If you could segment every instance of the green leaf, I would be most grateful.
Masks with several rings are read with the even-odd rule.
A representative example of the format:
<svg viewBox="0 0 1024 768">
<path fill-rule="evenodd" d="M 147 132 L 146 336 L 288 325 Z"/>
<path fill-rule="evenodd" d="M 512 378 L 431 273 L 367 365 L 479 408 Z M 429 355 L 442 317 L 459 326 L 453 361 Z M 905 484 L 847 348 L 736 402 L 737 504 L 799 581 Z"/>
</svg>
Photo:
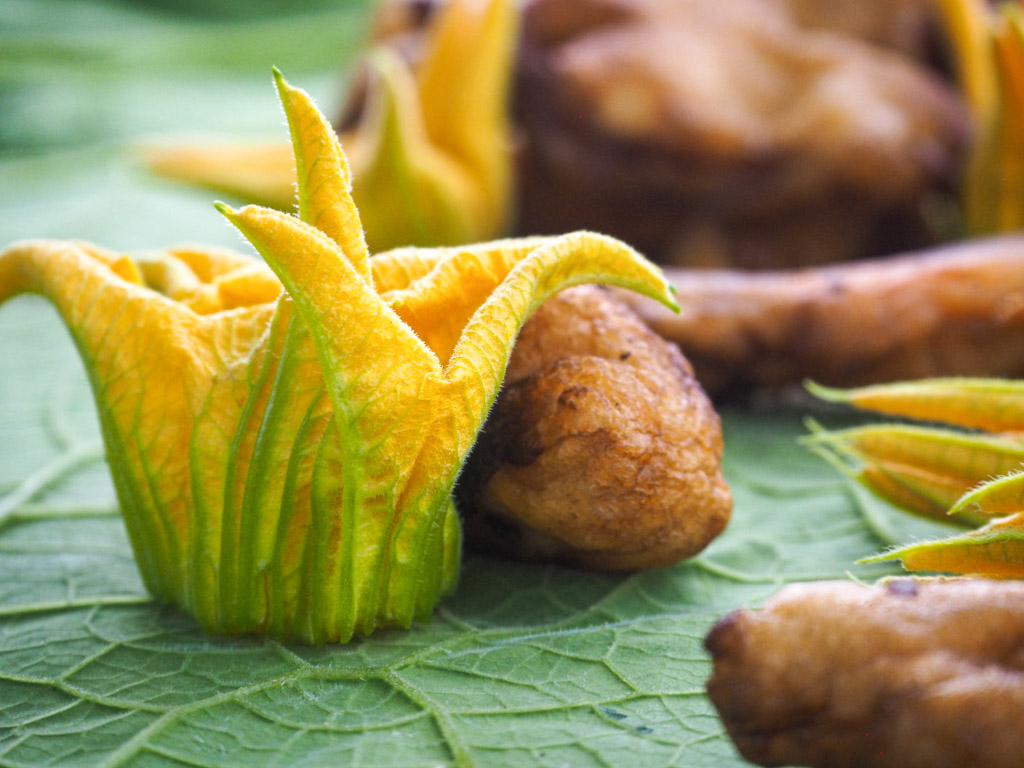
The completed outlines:
<svg viewBox="0 0 1024 768">
<path fill-rule="evenodd" d="M 0 766 L 296 765 L 421 766 L 742 766 L 702 690 L 711 665 L 700 643 L 711 624 L 730 609 L 759 603 L 786 581 L 843 577 L 848 570 L 865 580 L 898 570 L 893 566 L 852 564 L 892 543 L 942 534 L 946 529 L 900 516 L 859 492 L 796 443 L 803 430 L 798 413 L 725 413 L 727 475 L 737 500 L 734 519 L 726 533 L 698 558 L 677 567 L 627 576 L 608 576 L 469 556 L 457 591 L 429 622 L 339 647 L 285 647 L 265 639 L 210 639 L 190 620 L 153 602 L 142 586 L 100 452 L 94 407 L 77 354 L 51 306 L 26 296 L 0 309 Z M 244 75 L 199 62 L 200 75 L 170 86 L 171 73 L 91 64 L 84 58 L 71 82 L 79 90 L 66 112 L 68 85 L 27 100 L 39 120 L 0 112 L 0 206 L 0 245 L 25 237 L 80 237 L 128 250 L 189 239 L 238 247 L 239 239 L 201 193 L 193 194 L 152 181 L 133 168 L 113 140 L 155 129 L 182 130 L 201 114 L 213 121 L 260 114 L 258 130 L 280 131 L 281 114 L 268 106 L 269 64 Z M 128 5 L 51 2 L 49 19 L 68 36 L 87 18 L 130 12 Z M 13 158 L 10 149 L 39 146 L 30 132 L 51 120 L 65 145 L 96 141 L 95 147 Z M 78 106 L 102 103 L 104 122 L 75 122 Z M 327 106 L 337 76 L 332 59 L 318 73 Z M 127 29 L 108 24 L 95 45 L 113 45 Z M 92 76 L 117 69 L 116 83 Z M 19 72 L 38 72 L 39 61 L 29 60 Z M 0 7 L 29 9 L 27 0 Z"/>
</svg>

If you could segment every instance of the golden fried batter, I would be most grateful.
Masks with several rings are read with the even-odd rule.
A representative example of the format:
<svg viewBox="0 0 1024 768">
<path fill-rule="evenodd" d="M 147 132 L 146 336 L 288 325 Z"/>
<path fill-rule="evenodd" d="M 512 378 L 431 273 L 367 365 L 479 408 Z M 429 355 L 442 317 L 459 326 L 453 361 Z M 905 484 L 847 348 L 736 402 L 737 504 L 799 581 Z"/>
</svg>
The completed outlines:
<svg viewBox="0 0 1024 768">
<path fill-rule="evenodd" d="M 742 394 L 753 388 L 797 383 L 807 378 L 839 387 L 947 375 L 1024 376 L 1024 355 L 1020 355 L 1020 339 L 1024 337 L 1024 237 L 1006 237 L 971 241 L 936 250 L 871 261 L 784 272 L 699 271 L 665 270 L 677 290 L 682 313 L 675 315 L 643 299 L 617 293 L 665 338 L 680 345 L 708 392 Z"/>
<path fill-rule="evenodd" d="M 938 0 L 766 0 L 783 6 L 798 25 L 813 29 L 825 29 L 887 48 L 899 50 L 918 58 L 926 57 L 938 24 Z"/>
<path fill-rule="evenodd" d="M 721 472 L 722 437 L 719 419 L 680 353 L 648 330 L 631 312 L 601 289 L 586 286 L 564 291 L 546 302 L 522 330 L 512 356 L 502 392 L 460 479 L 457 493 L 469 543 L 522 557 L 555 560 L 596 569 L 621 570 L 666 565 L 698 552 L 727 525 L 732 499 Z"/>
<path fill-rule="evenodd" d="M 1024 757 L 1024 583 L 980 580 L 922 581 L 897 580 L 884 587 L 864 587 L 848 581 L 787 586 L 758 611 L 739 611 L 726 616 L 707 636 L 706 645 L 714 659 L 714 672 L 706 687 L 742 756 L 765 766 L 797 765 L 830 768 L 1017 768 Z"/>
<path fill-rule="evenodd" d="M 967 133 L 967 118 L 954 90 L 915 60 L 865 41 L 815 27 L 819 24 L 871 33 L 872 22 L 781 0 L 531 0 L 526 4 L 516 114 L 525 134 L 521 181 L 521 228 L 532 233 L 587 227 L 615 235 L 665 263 L 707 266 L 781 267 L 821 263 L 912 247 L 926 230 L 917 212 L 923 198 L 956 176 Z M 890 3 L 869 15 L 896 17 Z"/>
</svg>

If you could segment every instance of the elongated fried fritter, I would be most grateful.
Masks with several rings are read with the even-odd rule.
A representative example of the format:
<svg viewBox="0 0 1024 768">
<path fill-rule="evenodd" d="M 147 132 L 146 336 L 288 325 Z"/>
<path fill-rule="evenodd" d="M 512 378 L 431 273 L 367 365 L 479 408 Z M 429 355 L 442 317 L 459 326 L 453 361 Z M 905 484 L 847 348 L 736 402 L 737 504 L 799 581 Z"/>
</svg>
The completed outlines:
<svg viewBox="0 0 1024 768">
<path fill-rule="evenodd" d="M 776 387 L 810 378 L 826 384 L 845 386 L 946 375 L 1024 376 L 1024 356 L 1020 352 L 1020 341 L 1024 336 L 1024 237 L 1008 237 L 971 241 L 931 251 L 855 263 L 802 270 L 756 273 L 726 270 L 701 271 L 665 270 L 677 290 L 682 313 L 675 315 L 647 301 L 620 294 L 659 334 L 680 345 L 704 386 L 712 394 L 745 392 L 757 387 Z"/>
<path fill-rule="evenodd" d="M 665 565 L 698 552 L 726 526 L 731 509 L 731 495 L 721 473 L 722 439 L 720 421 L 684 357 L 646 328 L 634 314 L 599 288 L 586 286 L 565 291 L 546 302 L 522 330 L 512 356 L 502 392 L 460 479 L 457 493 L 469 543 L 521 557 L 554 560 L 595 569 L 622 570 Z"/>
<path fill-rule="evenodd" d="M 726 616 L 707 636 L 706 644 L 714 659 L 714 672 L 706 687 L 741 755 L 765 766 L 798 765 L 825 768 L 1014 768 L 1021 765 L 1024 740 L 1024 583 L 979 580 L 931 581 L 896 580 L 887 587 L 864 587 L 847 581 L 786 586 L 759 611 L 739 611 Z"/>
</svg>

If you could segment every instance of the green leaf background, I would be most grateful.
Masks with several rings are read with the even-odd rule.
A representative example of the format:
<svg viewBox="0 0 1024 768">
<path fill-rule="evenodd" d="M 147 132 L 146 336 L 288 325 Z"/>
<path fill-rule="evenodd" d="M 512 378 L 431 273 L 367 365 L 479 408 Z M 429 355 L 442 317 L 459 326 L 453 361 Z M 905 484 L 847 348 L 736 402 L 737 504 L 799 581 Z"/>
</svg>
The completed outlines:
<svg viewBox="0 0 1024 768">
<path fill-rule="evenodd" d="M 468 556 L 459 588 L 429 623 L 333 648 L 290 647 L 259 639 L 210 639 L 187 618 L 147 597 L 137 574 L 105 466 L 90 392 L 73 346 L 52 309 L 41 300 L 23 296 L 0 309 L 0 766 L 383 766 L 742 766 L 703 690 L 711 667 L 701 640 L 714 621 L 733 608 L 757 605 L 787 581 L 849 577 L 871 580 L 888 571 L 852 563 L 888 545 L 938 530 L 897 515 L 844 482 L 824 464 L 797 446 L 801 414 L 785 407 L 725 411 L 726 470 L 737 501 L 732 525 L 703 555 L 677 567 L 627 576 L 598 575 Z M 5 0 L 0 6 L 0 246 L 25 237 L 74 237 L 133 252 L 187 240 L 243 246 L 205 195 L 147 178 L 132 158 L 130 144 L 140 136 L 202 132 L 284 138 L 282 119 L 270 81 L 274 63 L 330 111 L 341 101 L 344 68 L 368 26 L 365 0 L 311 0 L 287 5 L 264 2 Z"/>
</svg>

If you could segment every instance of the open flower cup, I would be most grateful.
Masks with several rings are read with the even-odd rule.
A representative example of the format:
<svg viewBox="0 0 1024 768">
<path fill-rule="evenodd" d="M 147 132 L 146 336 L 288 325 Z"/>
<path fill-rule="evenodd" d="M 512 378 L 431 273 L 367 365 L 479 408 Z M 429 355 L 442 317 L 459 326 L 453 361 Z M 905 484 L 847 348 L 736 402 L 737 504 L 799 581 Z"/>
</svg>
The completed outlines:
<svg viewBox="0 0 1024 768">
<path fill-rule="evenodd" d="M 142 577 L 153 594 L 186 609 L 210 632 L 256 632 L 314 643 L 338 641 L 429 616 L 437 600 L 455 586 L 460 557 L 460 524 L 451 499 L 453 484 L 498 391 L 516 334 L 529 314 L 552 293 L 576 283 L 605 282 L 628 287 L 675 306 L 659 270 L 616 240 L 589 233 L 496 242 L 459 248 L 405 249 L 370 257 L 352 199 L 348 167 L 335 133 L 304 92 L 293 88 L 275 73 L 293 139 L 298 180 L 299 216 L 260 207 L 220 208 L 266 261 L 212 248 L 177 248 L 137 260 L 80 242 L 31 241 L 14 244 L 0 256 L 0 301 L 23 292 L 38 292 L 55 304 L 71 331 L 91 379 L 113 479 Z"/>
</svg>

